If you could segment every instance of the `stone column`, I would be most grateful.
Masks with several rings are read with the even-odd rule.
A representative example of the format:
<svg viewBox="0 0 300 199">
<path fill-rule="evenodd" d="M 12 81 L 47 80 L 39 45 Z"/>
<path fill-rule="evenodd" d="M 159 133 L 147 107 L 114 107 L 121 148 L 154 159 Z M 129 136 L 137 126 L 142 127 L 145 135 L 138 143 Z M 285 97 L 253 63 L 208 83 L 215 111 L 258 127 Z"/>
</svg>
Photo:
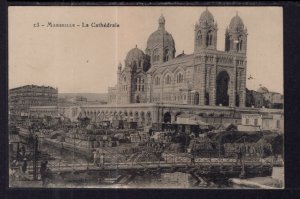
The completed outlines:
<svg viewBox="0 0 300 199">
<path fill-rule="evenodd" d="M 211 69 L 210 79 L 209 94 L 209 105 L 212 106 L 216 105 L 216 81 L 217 65 L 217 57 L 218 56 L 214 55 L 214 63 Z"/>
<path fill-rule="evenodd" d="M 206 64 L 204 63 L 200 65 L 199 72 L 197 73 L 199 76 L 199 81 L 200 87 L 198 91 L 199 93 L 199 105 L 204 105 L 205 103 L 205 82 L 206 84 L 205 80 Z"/>
<path fill-rule="evenodd" d="M 244 71 L 242 71 L 240 79 L 241 83 L 240 97 L 240 101 L 239 106 L 241 107 L 245 107 L 246 103 L 246 69 L 246 68 L 242 70 Z M 246 65 L 246 60 L 245 62 L 245 67 Z"/>
<path fill-rule="evenodd" d="M 151 100 L 152 94 L 152 79 L 150 74 L 148 75 L 147 76 L 147 82 L 145 82 L 146 86 L 145 84 L 146 94 L 146 102 L 148 103 L 152 102 L 152 98 Z"/>
<path fill-rule="evenodd" d="M 172 111 L 171 113 L 170 111 L 171 117 L 171 123 L 174 123 L 175 121 L 176 113 Z"/>
<path fill-rule="evenodd" d="M 153 110 L 151 116 L 152 114 L 152 123 L 158 123 L 159 121 L 159 110 L 158 106 L 154 106 Z"/>
<path fill-rule="evenodd" d="M 229 101 L 229 106 L 235 106 L 236 104 L 236 96 L 237 92 L 236 89 L 237 73 L 237 62 L 236 57 L 234 57 L 233 62 L 233 67 L 234 65 L 232 77 L 230 78 L 232 78 L 231 83 L 232 81 L 232 92 L 229 94 L 232 96 L 228 97 L 232 100 Z"/>
<path fill-rule="evenodd" d="M 132 83 L 131 80 L 132 82 L 131 77 L 131 71 L 128 71 L 126 75 L 128 80 L 127 81 L 127 85 L 128 87 L 126 93 L 127 99 L 126 101 L 128 104 L 131 103 L 131 99 L 132 87 L 131 88 Z"/>
</svg>

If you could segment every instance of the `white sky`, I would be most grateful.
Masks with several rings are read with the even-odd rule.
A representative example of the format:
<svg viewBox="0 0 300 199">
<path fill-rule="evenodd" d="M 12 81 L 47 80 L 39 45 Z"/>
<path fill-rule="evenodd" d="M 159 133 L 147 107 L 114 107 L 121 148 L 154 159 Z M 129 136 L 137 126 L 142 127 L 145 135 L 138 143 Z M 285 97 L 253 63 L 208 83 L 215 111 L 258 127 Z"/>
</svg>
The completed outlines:
<svg viewBox="0 0 300 199">
<path fill-rule="evenodd" d="M 136 45 L 144 51 L 149 35 L 158 28 L 158 19 L 162 12 L 166 20 L 166 30 L 173 35 L 176 47 L 176 56 L 184 50 L 186 54 L 193 53 L 194 40 L 194 25 L 206 7 L 9 7 L 9 88 L 20 86 L 27 84 L 48 85 L 59 88 L 59 92 L 107 92 L 107 87 L 115 85 L 116 79 L 117 65 L 121 61 L 123 65 L 127 52 Z M 225 30 L 233 16 L 238 12 L 248 30 L 248 47 L 247 58 L 248 62 L 247 77 L 253 76 L 254 80 L 247 80 L 247 88 L 257 90 L 260 83 L 271 91 L 283 93 L 283 23 L 281 7 L 208 7 L 218 25 L 218 50 L 224 50 L 224 38 Z M 72 23 L 76 24 L 98 22 L 120 23 L 119 28 L 34 28 L 33 24 L 37 22 L 44 25 L 49 22 L 58 23 Z"/>
</svg>

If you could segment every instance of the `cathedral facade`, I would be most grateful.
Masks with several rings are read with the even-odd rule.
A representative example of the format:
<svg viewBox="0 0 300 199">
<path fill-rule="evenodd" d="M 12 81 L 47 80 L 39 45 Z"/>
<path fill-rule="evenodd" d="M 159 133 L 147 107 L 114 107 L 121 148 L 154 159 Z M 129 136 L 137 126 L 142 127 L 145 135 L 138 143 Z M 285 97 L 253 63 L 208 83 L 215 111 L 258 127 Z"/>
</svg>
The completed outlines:
<svg viewBox="0 0 300 199">
<path fill-rule="evenodd" d="M 136 46 L 128 52 L 125 61 L 124 66 L 120 63 L 117 70 L 117 86 L 108 88 L 108 102 L 112 104 L 117 104 L 121 105 L 139 103 L 160 103 L 194 105 L 225 106 L 234 107 L 244 107 L 246 100 L 246 76 L 247 62 L 246 58 L 247 46 L 247 30 L 242 20 L 237 14 L 231 20 L 225 32 L 225 47 L 224 51 L 217 50 L 217 36 L 218 26 L 213 16 L 210 11 L 206 9 L 201 15 L 194 28 L 194 50 L 193 54 L 186 54 L 183 52 L 176 56 L 175 42 L 172 36 L 165 28 L 165 19 L 162 15 L 158 21 L 158 29 L 149 36 L 146 49 L 143 51 Z"/>
</svg>

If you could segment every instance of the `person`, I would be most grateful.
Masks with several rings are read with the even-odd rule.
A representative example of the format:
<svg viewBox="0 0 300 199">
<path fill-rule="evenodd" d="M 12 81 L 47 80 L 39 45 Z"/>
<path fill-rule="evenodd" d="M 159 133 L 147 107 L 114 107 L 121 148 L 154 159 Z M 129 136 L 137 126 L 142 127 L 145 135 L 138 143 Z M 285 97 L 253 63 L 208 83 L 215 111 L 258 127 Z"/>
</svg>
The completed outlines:
<svg viewBox="0 0 300 199">
<path fill-rule="evenodd" d="M 22 168 L 22 172 L 25 174 L 27 170 L 27 160 L 25 157 L 23 163 Z"/>
<path fill-rule="evenodd" d="M 191 163 L 194 164 L 195 164 L 195 158 L 193 154 L 191 158 Z"/>
<path fill-rule="evenodd" d="M 238 164 L 239 160 L 242 165 L 242 151 L 240 148 L 237 153 L 237 159 L 236 164 L 237 162 Z"/>
<path fill-rule="evenodd" d="M 22 145 L 21 150 L 22 154 L 21 152 L 22 157 L 25 157 L 26 153 L 26 150 L 24 145 Z"/>
<path fill-rule="evenodd" d="M 95 149 L 93 152 L 93 164 L 96 165 L 97 161 L 97 151 Z"/>
<path fill-rule="evenodd" d="M 104 167 L 104 153 L 102 153 L 100 157 L 100 166 L 103 167 Z"/>
<path fill-rule="evenodd" d="M 13 160 L 13 161 L 10 166 L 9 173 L 10 179 L 14 180 L 17 179 L 17 172 L 19 167 L 18 162 L 17 160 Z"/>
<path fill-rule="evenodd" d="M 64 146 L 62 141 L 61 144 L 60 154 L 62 157 L 63 154 Z"/>
<path fill-rule="evenodd" d="M 46 185 L 47 170 L 47 165 L 48 161 L 42 161 L 40 169 L 40 173 L 43 184 L 43 186 Z"/>
</svg>

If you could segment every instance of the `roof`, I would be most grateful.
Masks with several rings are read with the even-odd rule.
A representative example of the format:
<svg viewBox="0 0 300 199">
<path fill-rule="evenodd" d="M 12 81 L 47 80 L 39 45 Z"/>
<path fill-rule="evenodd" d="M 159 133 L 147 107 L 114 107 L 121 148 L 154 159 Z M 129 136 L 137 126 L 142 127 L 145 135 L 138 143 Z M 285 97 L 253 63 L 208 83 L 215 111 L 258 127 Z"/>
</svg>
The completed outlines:
<svg viewBox="0 0 300 199">
<path fill-rule="evenodd" d="M 165 30 L 165 18 L 161 15 L 158 21 L 159 22 L 159 26 L 157 30 L 150 34 L 147 41 L 147 48 L 145 49 L 152 49 L 152 50 L 158 46 L 158 45 L 163 44 L 164 49 L 165 48 L 167 47 L 170 49 L 174 48 L 175 50 L 175 43 L 173 38 L 171 34 Z"/>
<path fill-rule="evenodd" d="M 199 19 L 200 25 L 201 26 L 213 25 L 214 21 L 214 18 L 210 11 L 207 9 L 203 12 L 202 13 Z"/>
<path fill-rule="evenodd" d="M 267 93 L 270 91 L 265 87 L 262 86 L 258 88 L 260 89 L 257 90 L 257 92 L 262 93 Z"/>
<path fill-rule="evenodd" d="M 184 50 L 182 53 L 176 56 L 176 58 L 179 58 L 185 56 L 187 55 L 184 53 Z"/>
<path fill-rule="evenodd" d="M 136 46 L 136 47 L 132 49 L 127 53 L 126 60 L 140 60 L 144 59 L 145 55 L 143 51 Z"/>
</svg>

